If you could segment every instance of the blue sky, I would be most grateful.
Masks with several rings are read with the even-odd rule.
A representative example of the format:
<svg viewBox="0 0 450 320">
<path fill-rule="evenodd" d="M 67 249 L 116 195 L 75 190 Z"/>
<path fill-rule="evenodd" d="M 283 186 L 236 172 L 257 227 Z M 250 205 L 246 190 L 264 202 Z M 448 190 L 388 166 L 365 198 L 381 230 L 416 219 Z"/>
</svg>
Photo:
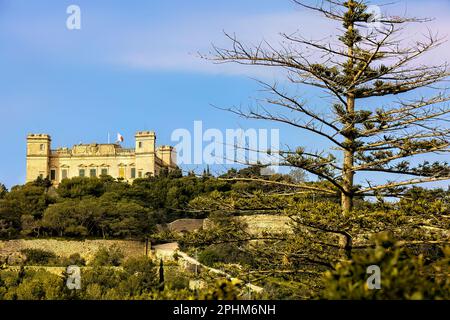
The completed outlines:
<svg viewBox="0 0 450 320">
<path fill-rule="evenodd" d="M 125 138 L 125 145 L 132 148 L 134 131 L 147 129 L 157 131 L 158 144 L 174 144 L 170 139 L 171 133 L 178 128 L 192 129 L 194 120 L 202 120 L 205 128 L 279 128 L 282 142 L 291 145 L 305 145 L 312 149 L 326 146 L 324 142 L 287 127 L 241 119 L 231 114 L 212 108 L 211 104 L 224 107 L 251 103 L 252 99 L 262 95 L 252 77 L 261 77 L 269 81 L 281 76 L 278 72 L 231 65 L 217 65 L 199 58 L 196 51 L 207 53 L 211 44 L 226 45 L 222 31 L 235 32 L 244 40 L 256 43 L 261 39 L 276 40 L 279 32 L 299 31 L 309 37 L 327 36 L 334 32 L 336 27 L 286 0 L 235 0 L 221 1 L 201 0 L 143 1 L 95 0 L 47 1 L 0 0 L 0 134 L 3 138 L 0 159 L 0 181 L 10 187 L 25 181 L 25 140 L 27 133 L 50 133 L 53 146 L 71 146 L 77 143 L 106 142 L 108 131 L 113 135 L 119 131 Z M 426 2 L 411 0 L 399 2 L 394 9 L 412 15 L 424 15 L 438 18 L 431 24 L 445 34 L 450 29 L 450 1 L 431 0 Z M 71 3 L 81 7 L 82 29 L 69 31 L 66 27 L 66 9 Z M 447 44 L 429 59 L 438 60 L 448 58 L 450 50 Z M 303 91 L 315 101 L 317 93 L 304 87 Z M 415 35 L 419 30 L 412 30 L 409 35 Z"/>
</svg>

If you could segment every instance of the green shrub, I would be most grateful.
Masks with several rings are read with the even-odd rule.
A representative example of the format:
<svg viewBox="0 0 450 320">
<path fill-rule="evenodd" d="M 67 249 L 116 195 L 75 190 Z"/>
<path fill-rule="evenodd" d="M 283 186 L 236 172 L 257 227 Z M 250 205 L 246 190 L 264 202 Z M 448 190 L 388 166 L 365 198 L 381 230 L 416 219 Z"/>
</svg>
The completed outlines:
<svg viewBox="0 0 450 320">
<path fill-rule="evenodd" d="M 143 257 L 130 258 L 126 260 L 123 264 L 123 268 L 126 275 L 126 281 L 123 282 L 120 287 L 122 291 L 131 296 L 139 295 L 145 292 L 149 292 L 156 288 L 158 284 L 157 270 L 154 262 L 149 258 L 145 256 L 141 256 Z"/>
<path fill-rule="evenodd" d="M 189 288 L 189 278 L 186 277 L 180 274 L 176 275 L 168 281 L 168 288 L 171 290 L 181 290 Z"/>
<path fill-rule="evenodd" d="M 57 258 L 54 252 L 44 250 L 40 249 L 23 249 L 22 248 L 21 253 L 25 255 L 26 257 L 25 263 L 28 265 L 47 265 L 55 262 L 56 258 Z"/>
<path fill-rule="evenodd" d="M 95 266 L 119 266 L 124 258 L 124 254 L 122 253 L 120 249 L 115 246 L 110 247 L 112 248 L 100 248 L 96 253 L 91 263 Z"/>
<path fill-rule="evenodd" d="M 404 246 L 398 247 L 396 245 L 386 246 L 379 245 L 375 250 L 355 255 L 352 260 L 338 264 L 334 271 L 326 271 L 324 279 L 325 288 L 322 294 L 322 298 L 333 299 L 380 299 L 384 300 L 413 299 L 433 299 L 446 300 L 450 299 L 450 279 L 447 274 L 450 261 L 450 247 L 443 248 L 443 257 L 432 262 L 427 263 L 423 254 L 413 255 Z M 374 265 L 380 268 L 381 289 L 370 289 L 367 282 L 370 275 L 367 268 Z"/>
<path fill-rule="evenodd" d="M 15 272 L 8 274 L 4 272 L 0 272 L 0 277 L 16 278 L 12 281 L 5 281 L 4 291 L 2 295 L 0 290 L 0 298 L 7 300 L 55 300 L 64 299 L 65 297 L 63 290 L 64 283 L 62 282 L 60 277 L 47 271 L 42 269 L 34 271 L 31 270 Z"/>
<path fill-rule="evenodd" d="M 67 266 L 71 265 L 84 266 L 86 265 L 86 263 L 85 259 L 81 257 L 79 253 L 75 253 L 66 258 L 61 258 L 59 264 L 62 266 Z"/>
<path fill-rule="evenodd" d="M 252 261 L 251 257 L 246 253 L 241 250 L 233 244 L 220 244 L 216 245 L 212 245 L 200 253 L 198 259 L 201 263 L 208 266 L 212 266 L 216 263 L 220 262 L 225 263 L 231 263 L 250 264 Z"/>
<path fill-rule="evenodd" d="M 208 248 L 201 252 L 198 257 L 199 262 L 203 264 L 208 266 L 212 266 L 216 263 L 221 261 L 222 257 L 218 251 L 213 248 Z"/>
</svg>

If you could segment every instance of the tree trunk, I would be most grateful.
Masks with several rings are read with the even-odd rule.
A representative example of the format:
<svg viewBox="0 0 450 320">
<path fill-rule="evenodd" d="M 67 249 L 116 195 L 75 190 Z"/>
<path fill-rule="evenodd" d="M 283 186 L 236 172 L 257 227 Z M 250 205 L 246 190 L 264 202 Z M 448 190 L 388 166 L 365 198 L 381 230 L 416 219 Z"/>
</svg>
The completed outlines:
<svg viewBox="0 0 450 320">
<path fill-rule="evenodd" d="M 354 123 L 349 123 L 345 125 L 349 128 L 350 135 L 345 139 L 346 148 L 344 152 L 343 169 L 342 175 L 343 179 L 343 189 L 341 201 L 342 211 L 343 215 L 348 215 L 352 211 L 353 207 L 353 200 L 354 194 L 353 190 L 354 178 L 354 173 L 353 169 L 354 161 L 354 152 L 353 145 L 355 140 L 351 133 L 354 128 Z M 353 94 L 349 94 L 347 101 L 347 114 L 354 114 L 355 103 L 355 99 Z"/>
<path fill-rule="evenodd" d="M 353 190 L 354 172 L 352 170 L 354 160 L 354 156 L 352 151 L 345 150 L 344 154 L 343 177 L 343 186 L 344 192 L 342 192 L 341 201 L 342 211 L 343 215 L 348 215 L 352 211 L 353 207 L 353 199 L 354 195 Z"/>
<path fill-rule="evenodd" d="M 343 179 L 343 189 L 341 201 L 342 211 L 343 215 L 347 215 L 353 210 L 353 188 L 354 174 L 353 170 L 354 158 L 354 146 L 355 139 L 353 135 L 355 125 L 354 125 L 353 121 L 347 121 L 345 125 L 347 133 L 345 141 L 345 145 L 343 165 L 342 175 Z M 347 75 L 351 82 L 355 76 L 353 69 L 355 64 L 354 57 L 354 42 L 350 39 L 348 46 L 348 69 L 349 71 Z M 348 118 L 352 119 L 355 111 L 355 95 L 353 92 L 354 87 L 350 87 L 347 96 L 347 100 L 346 111 L 349 116 Z M 354 23 L 352 22 L 348 24 L 347 36 L 351 39 L 354 31 Z M 349 9 L 348 13 L 351 18 L 354 13 L 354 6 L 355 4 L 353 0 L 348 0 Z"/>
</svg>

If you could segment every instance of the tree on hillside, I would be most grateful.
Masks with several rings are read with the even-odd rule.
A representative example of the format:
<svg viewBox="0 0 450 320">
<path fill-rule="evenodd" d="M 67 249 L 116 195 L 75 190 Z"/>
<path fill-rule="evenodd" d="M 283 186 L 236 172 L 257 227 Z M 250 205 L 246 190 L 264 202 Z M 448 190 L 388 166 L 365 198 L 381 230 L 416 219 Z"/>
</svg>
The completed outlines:
<svg viewBox="0 0 450 320">
<path fill-rule="evenodd" d="M 346 216 L 352 211 L 354 198 L 364 196 L 401 196 L 407 186 L 422 183 L 450 179 L 450 168 L 446 162 L 410 162 L 419 156 L 433 153 L 442 155 L 449 151 L 448 102 L 450 98 L 442 84 L 449 74 L 446 63 L 438 65 L 424 65 L 419 60 L 427 53 L 443 43 L 443 39 L 431 32 L 422 39 L 407 43 L 400 38 L 404 27 L 412 23 L 424 23 L 427 19 L 382 16 L 377 19 L 368 9 L 368 2 L 361 0 L 324 0 L 318 5 L 309 5 L 306 1 L 292 0 L 297 4 L 342 25 L 341 34 L 336 36 L 333 41 L 309 40 L 297 34 L 281 34 L 282 44 L 263 42 L 257 46 L 247 45 L 234 36 L 226 34 L 231 42 L 231 49 L 215 47 L 212 56 L 205 57 L 220 63 L 232 62 L 247 65 L 282 68 L 286 73 L 286 80 L 290 87 L 260 82 L 268 94 L 267 98 L 250 109 L 227 108 L 232 112 L 247 118 L 280 122 L 308 132 L 329 142 L 332 146 L 329 151 L 311 152 L 303 147 L 292 150 L 279 151 L 283 165 L 302 169 L 330 183 L 327 193 L 340 195 L 342 212 Z M 288 88 L 306 86 L 318 88 L 328 93 L 324 103 L 327 107 L 327 112 L 321 113 L 317 107 L 306 102 Z M 368 182 L 364 185 L 356 185 L 355 175 L 360 174 L 360 181 L 373 171 L 402 178 L 376 185 Z M 372 98 L 378 98 L 378 105 L 375 109 L 369 106 Z M 417 99 L 404 94 L 417 93 Z"/>
<path fill-rule="evenodd" d="M 235 36 L 227 35 L 232 43 L 231 49 L 214 48 L 212 59 L 219 63 L 233 63 L 279 68 L 286 73 L 286 85 L 261 83 L 269 95 L 252 108 L 226 108 L 231 112 L 247 118 L 278 122 L 289 125 L 328 141 L 331 146 L 328 150 L 314 152 L 302 147 L 280 151 L 281 165 L 300 169 L 319 178 L 317 182 L 306 182 L 301 179 L 275 180 L 251 172 L 245 177 L 233 172 L 219 179 L 233 180 L 232 191 L 224 194 L 212 193 L 200 196 L 190 202 L 191 208 L 234 216 L 257 214 L 279 215 L 290 218 L 291 231 L 270 230 L 257 234 L 241 227 L 226 230 L 225 235 L 220 228 L 205 229 L 194 235 L 185 236 L 184 244 L 191 243 L 207 248 L 230 243 L 251 259 L 239 261 L 241 277 L 245 275 L 253 282 L 274 293 L 277 298 L 312 298 L 326 288 L 326 297 L 332 297 L 344 287 L 351 291 L 355 283 L 364 284 L 366 279 L 360 270 L 365 270 L 366 263 L 389 265 L 394 269 L 412 266 L 417 269 L 417 283 L 427 283 L 435 289 L 442 284 L 428 280 L 443 273 L 438 268 L 447 261 L 443 255 L 449 240 L 448 191 L 421 189 L 410 185 L 450 179 L 450 171 L 447 162 L 417 162 L 432 153 L 442 155 L 449 151 L 448 104 L 450 97 L 442 86 L 448 76 L 447 65 L 427 66 L 418 62 L 426 53 L 440 45 L 444 41 L 431 33 L 422 40 L 407 44 L 400 40 L 403 27 L 411 23 L 421 23 L 427 20 L 383 16 L 375 23 L 366 1 L 323 0 L 319 6 L 307 5 L 306 0 L 294 2 L 342 25 L 341 33 L 329 43 L 305 39 L 296 34 L 282 34 L 282 44 L 264 42 L 254 47 L 245 44 Z M 328 93 L 322 106 L 311 105 L 293 93 L 303 86 L 315 87 Z M 410 298 L 409 276 L 398 274 L 399 290 L 391 295 L 383 293 L 373 297 Z M 399 248 L 406 256 L 418 256 L 418 263 L 392 259 L 391 248 Z M 368 181 L 363 185 L 357 184 L 375 173 L 395 180 L 377 185 Z M 399 202 L 393 203 L 382 201 L 385 196 L 402 197 Z M 365 196 L 376 196 L 381 200 L 376 203 L 363 200 Z M 270 192 L 263 191 L 262 184 L 278 187 Z M 384 234 L 387 239 L 380 248 L 377 239 Z M 421 270 L 421 259 L 431 268 Z M 371 297 L 365 290 L 354 294 Z M 391 280 L 383 275 L 382 286 Z M 431 293 L 429 297 L 440 298 L 440 294 Z M 374 255 L 376 250 L 383 253 L 382 257 Z M 225 261 L 216 261 L 216 268 Z M 328 279 L 322 276 L 328 271 Z"/>
<path fill-rule="evenodd" d="M 0 199 L 4 198 L 4 197 L 8 192 L 8 190 L 4 184 L 0 183 Z"/>
</svg>

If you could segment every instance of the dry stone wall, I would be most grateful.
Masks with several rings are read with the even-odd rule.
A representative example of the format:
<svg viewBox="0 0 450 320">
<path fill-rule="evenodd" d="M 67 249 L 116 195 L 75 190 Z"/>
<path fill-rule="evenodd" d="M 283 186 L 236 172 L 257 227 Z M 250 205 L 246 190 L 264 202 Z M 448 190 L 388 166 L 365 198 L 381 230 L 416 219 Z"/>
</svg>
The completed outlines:
<svg viewBox="0 0 450 320">
<path fill-rule="evenodd" d="M 52 239 L 32 239 L 28 240 L 22 239 L 17 240 L 0 241 L 0 260 L 6 262 L 10 258 L 19 253 L 24 249 L 39 249 L 54 252 L 57 256 L 64 257 L 68 257 L 73 254 L 77 253 L 88 262 L 92 259 L 93 255 L 101 248 L 110 248 L 115 246 L 121 250 L 126 257 L 134 257 L 146 254 L 145 253 L 145 243 L 137 241 L 117 240 L 92 240 L 76 241 Z"/>
<path fill-rule="evenodd" d="M 238 220 L 246 225 L 246 231 L 251 234 L 256 235 L 260 235 L 265 233 L 270 234 L 292 233 L 291 219 L 287 216 L 275 215 L 248 215 L 246 216 L 241 216 L 237 217 Z M 203 226 L 204 230 L 213 227 L 213 222 L 209 219 L 204 219 Z"/>
</svg>

